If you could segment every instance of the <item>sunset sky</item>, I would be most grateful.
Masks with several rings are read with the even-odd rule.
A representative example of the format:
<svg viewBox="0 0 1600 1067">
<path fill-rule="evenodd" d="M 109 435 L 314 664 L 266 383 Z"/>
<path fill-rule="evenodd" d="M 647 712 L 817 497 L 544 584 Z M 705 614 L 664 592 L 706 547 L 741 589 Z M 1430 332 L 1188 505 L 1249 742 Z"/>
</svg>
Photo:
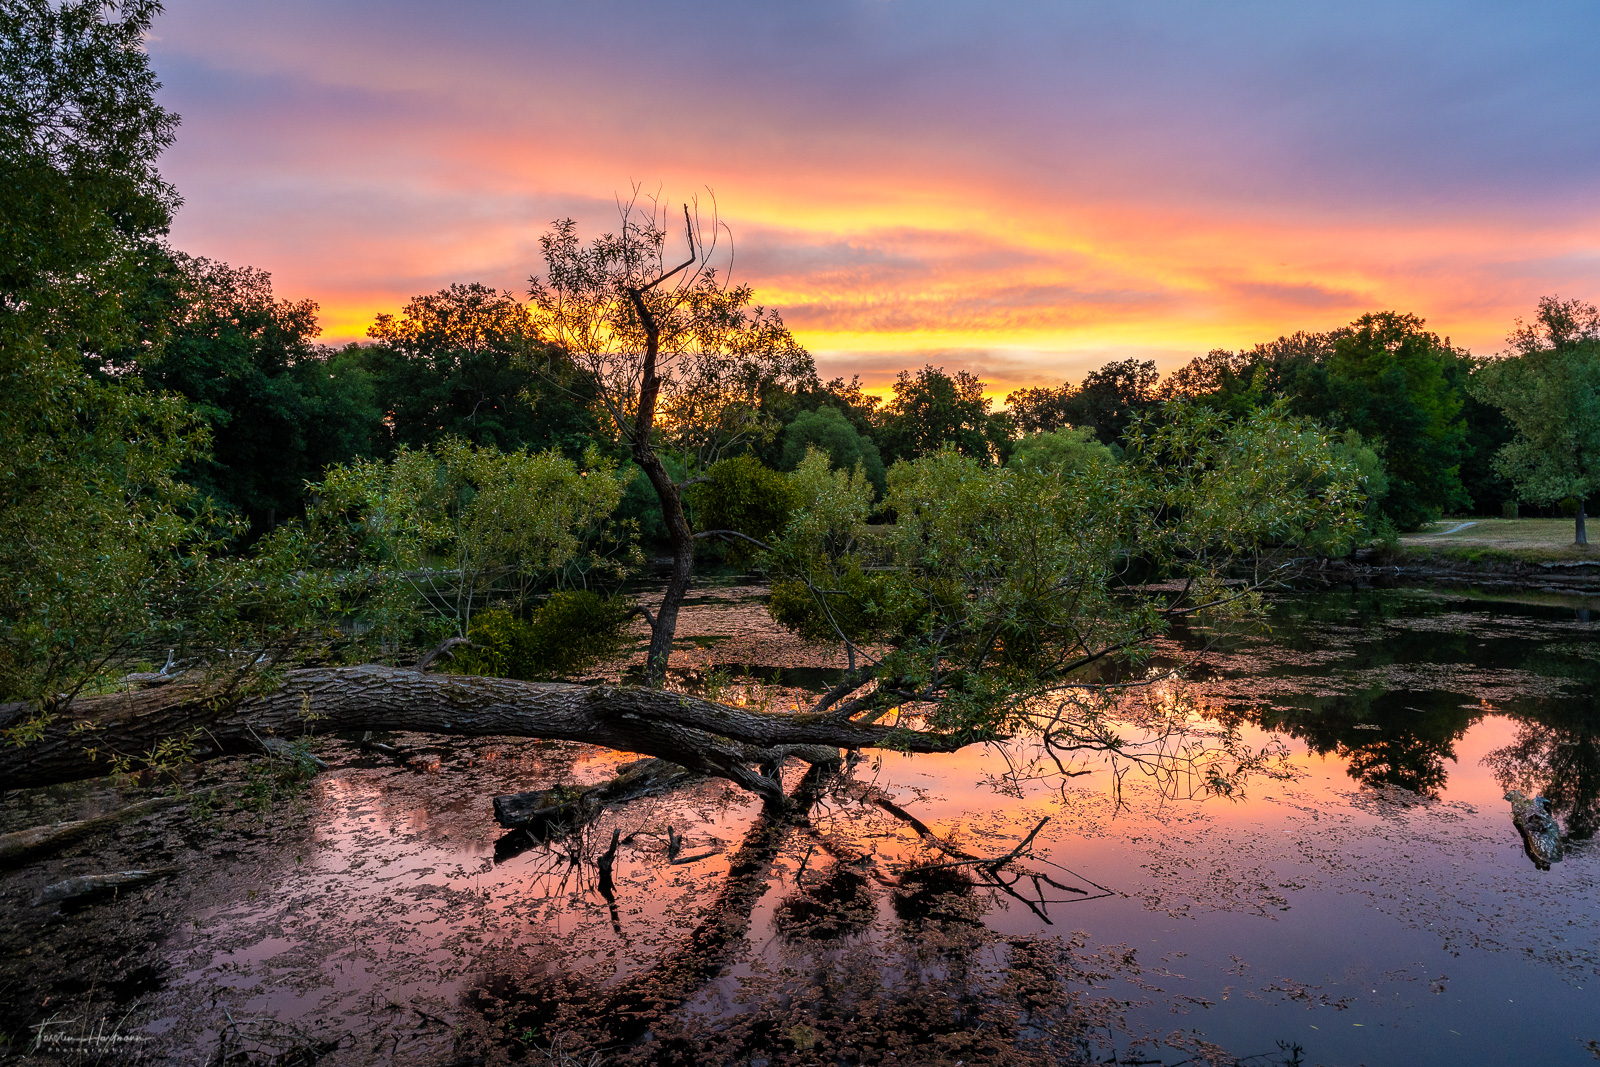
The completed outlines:
<svg viewBox="0 0 1600 1067">
<path fill-rule="evenodd" d="M 318 300 L 327 341 L 361 338 L 374 315 L 455 281 L 481 281 L 524 294 L 549 222 L 570 215 L 591 235 L 615 223 L 614 197 L 637 183 L 673 202 L 712 196 L 733 233 L 735 275 L 780 312 L 827 376 L 858 373 L 875 385 L 924 362 L 976 370 L 997 389 L 1074 379 L 1111 358 L 1152 358 L 1166 371 L 1213 347 L 1239 348 L 1299 329 L 1329 329 L 1371 309 L 1409 310 L 1476 352 L 1490 354 L 1544 293 L 1600 301 L 1600 82 L 1594 64 L 1600 8 L 1591 3 L 1014 3 L 1005 5 L 902 0 L 665 3 L 622 0 L 388 0 L 170 0 L 148 47 L 182 125 L 163 166 L 186 200 L 172 237 L 185 251 L 271 271 L 280 296 Z"/>
</svg>

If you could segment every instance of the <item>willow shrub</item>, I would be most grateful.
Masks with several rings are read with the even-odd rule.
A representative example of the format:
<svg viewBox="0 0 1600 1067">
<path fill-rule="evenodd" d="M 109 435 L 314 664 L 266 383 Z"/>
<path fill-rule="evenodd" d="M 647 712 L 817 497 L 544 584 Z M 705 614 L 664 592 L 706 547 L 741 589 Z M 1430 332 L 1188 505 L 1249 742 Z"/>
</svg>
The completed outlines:
<svg viewBox="0 0 1600 1067">
<path fill-rule="evenodd" d="M 861 707 L 921 706 L 926 727 L 972 741 L 1016 729 L 1036 699 L 1082 678 L 1084 669 L 1110 655 L 1137 663 L 1180 614 L 1214 619 L 1252 614 L 1259 606 L 1258 590 L 1307 554 L 1341 550 L 1360 528 L 1360 474 L 1314 426 L 1271 409 L 1236 420 L 1181 405 L 1170 405 L 1159 422 L 1137 422 L 1125 438 L 1125 457 L 1090 456 L 1080 465 L 1016 469 L 991 466 L 948 449 L 896 464 L 888 472 L 888 496 L 874 509 L 871 488 L 859 472 L 830 470 L 826 455 L 812 451 L 791 477 L 800 498 L 766 562 L 775 576 L 772 615 L 808 639 L 850 642 L 864 658 L 877 689 Z"/>
<path fill-rule="evenodd" d="M 470 646 L 454 655 L 454 669 L 462 673 L 530 680 L 543 680 L 568 677 L 615 655 L 626 642 L 625 626 L 631 612 L 620 598 L 605 598 L 594 592 L 581 590 L 554 593 L 524 620 L 501 608 L 480 612 L 473 618 L 469 632 Z"/>
</svg>

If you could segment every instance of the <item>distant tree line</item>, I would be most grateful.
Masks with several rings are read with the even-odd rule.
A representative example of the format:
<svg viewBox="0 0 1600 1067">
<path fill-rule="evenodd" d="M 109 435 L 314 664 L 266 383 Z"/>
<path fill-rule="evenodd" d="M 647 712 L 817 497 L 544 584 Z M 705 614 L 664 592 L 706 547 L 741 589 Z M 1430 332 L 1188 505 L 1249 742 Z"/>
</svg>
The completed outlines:
<svg viewBox="0 0 1600 1067">
<path fill-rule="evenodd" d="M 881 495 L 892 463 L 949 448 L 985 463 L 1061 463 L 1097 447 L 1115 452 L 1135 421 L 1160 420 L 1167 401 L 1186 400 L 1236 416 L 1276 404 L 1338 432 L 1341 448 L 1366 473 L 1372 529 L 1412 530 L 1444 514 L 1514 514 L 1518 500 L 1572 515 L 1592 488 L 1581 477 L 1544 474 L 1536 492 L 1516 471 L 1532 469 L 1526 446 L 1509 468 L 1504 454 L 1522 422 L 1532 428 L 1552 398 L 1508 400 L 1509 373 L 1479 371 L 1497 363 L 1457 348 L 1408 313 L 1376 312 L 1329 332 L 1293 334 L 1237 352 L 1217 348 L 1162 378 L 1152 361 L 1120 360 L 1088 373 L 1079 384 L 1016 389 L 997 411 L 978 376 L 931 366 L 900 373 L 887 400 L 864 392 L 859 379 L 822 381 L 813 372 L 751 384 L 752 429 L 738 447 L 776 470 L 794 470 L 811 447 L 846 469 L 858 464 Z M 556 448 L 575 459 L 601 436 L 592 402 L 593 384 L 574 371 L 558 383 L 540 369 L 555 364 L 524 303 L 513 294 L 478 284 L 457 284 L 410 301 L 398 315 L 381 314 L 368 331 L 371 342 L 334 348 L 317 344 L 316 303 L 277 299 L 267 273 L 153 249 L 143 331 L 163 343 L 113 352 L 99 367 L 108 376 L 132 374 L 152 389 L 181 395 L 211 432 L 211 452 L 186 468 L 189 482 L 259 531 L 303 511 L 306 489 L 328 466 L 458 439 L 503 450 Z M 1525 362 L 1543 352 L 1592 353 L 1597 344 L 1592 307 L 1547 297 L 1531 326 L 1517 323 L 1511 353 Z M 623 499 L 648 539 L 661 534 L 642 484 Z"/>
</svg>

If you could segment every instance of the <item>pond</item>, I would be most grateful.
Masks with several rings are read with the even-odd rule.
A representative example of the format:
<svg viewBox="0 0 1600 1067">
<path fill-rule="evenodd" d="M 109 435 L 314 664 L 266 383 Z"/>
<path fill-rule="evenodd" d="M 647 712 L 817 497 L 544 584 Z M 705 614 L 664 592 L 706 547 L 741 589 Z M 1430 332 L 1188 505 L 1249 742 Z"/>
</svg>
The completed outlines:
<svg viewBox="0 0 1600 1067">
<path fill-rule="evenodd" d="M 92 1018 L 128 1037 L 115 1053 L 160 1062 L 650 1063 L 1029 1063 L 1582 1064 L 1600 1057 L 1600 908 L 1592 834 L 1600 813 L 1600 618 L 1584 600 L 1536 594 L 1496 598 L 1445 590 L 1369 589 L 1281 597 L 1265 631 L 1184 634 L 1164 653 L 1193 661 L 1188 683 L 1153 677 L 1138 699 L 1185 701 L 1253 746 L 1281 747 L 1281 760 L 1234 798 L 1197 798 L 1184 780 L 1083 761 L 1075 777 L 1025 773 L 1026 750 L 868 756 L 817 798 L 808 827 L 768 822 L 747 796 L 717 781 L 613 810 L 578 835 L 540 841 L 495 827 L 489 801 L 500 792 L 603 781 L 626 757 L 574 745 L 388 737 L 411 757 L 403 764 L 334 740 L 320 752 L 332 767 L 293 795 L 201 814 L 179 809 L 147 816 L 131 829 L 5 876 L 4 976 L 14 1035 L 46 1021 L 62 1034 Z M 720 665 L 763 679 L 742 696 L 782 703 L 839 667 L 825 650 L 797 649 L 767 622 L 751 587 L 712 589 L 686 612 L 682 645 L 690 679 Z M 27 905 L 43 884 L 112 864 L 176 867 L 168 878 L 70 914 Z M 1548 870 L 1535 865 L 1511 819 L 1508 788 L 1545 796 L 1573 840 Z M 64 810 L 113 802 L 103 786 L 13 796 L 6 829 Z M 614 890 L 601 892 L 593 862 L 616 839 Z M 952 862 L 952 856 L 1004 857 L 1037 829 L 1025 853 L 1004 867 Z M 219 780 L 258 773 L 217 763 L 203 773 Z"/>
</svg>

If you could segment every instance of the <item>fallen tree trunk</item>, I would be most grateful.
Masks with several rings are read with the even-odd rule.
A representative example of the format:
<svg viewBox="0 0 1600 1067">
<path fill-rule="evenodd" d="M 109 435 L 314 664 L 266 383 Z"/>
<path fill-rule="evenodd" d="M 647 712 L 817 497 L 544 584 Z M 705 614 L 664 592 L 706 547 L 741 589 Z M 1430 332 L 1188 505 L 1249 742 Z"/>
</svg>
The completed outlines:
<svg viewBox="0 0 1600 1067">
<path fill-rule="evenodd" d="M 113 828 L 125 821 L 168 808 L 188 804 L 217 792 L 214 787 L 194 793 L 143 800 L 99 816 L 49 825 L 38 826 L 0 835 L 0 871 L 45 857 L 89 834 Z"/>
<path fill-rule="evenodd" d="M 10 788 L 33 787 L 105 775 L 117 755 L 137 761 L 166 739 L 193 737 L 197 757 L 261 749 L 262 739 L 347 731 L 396 730 L 472 736 L 517 736 L 582 742 L 664 759 L 696 772 L 726 778 L 779 804 L 784 800 L 779 783 L 756 770 L 794 755 L 815 764 L 837 761 L 840 749 L 884 747 L 923 752 L 952 751 L 963 743 L 946 736 L 831 717 L 767 712 L 722 704 L 666 690 L 604 685 L 594 686 L 422 673 L 415 669 L 368 666 L 293 670 L 271 691 L 218 706 L 217 693 L 201 685 L 179 684 L 76 700 L 58 710 L 39 741 L 0 750 L 0 781 Z M 0 727 L 26 713 L 24 707 L 0 707 Z"/>
</svg>

